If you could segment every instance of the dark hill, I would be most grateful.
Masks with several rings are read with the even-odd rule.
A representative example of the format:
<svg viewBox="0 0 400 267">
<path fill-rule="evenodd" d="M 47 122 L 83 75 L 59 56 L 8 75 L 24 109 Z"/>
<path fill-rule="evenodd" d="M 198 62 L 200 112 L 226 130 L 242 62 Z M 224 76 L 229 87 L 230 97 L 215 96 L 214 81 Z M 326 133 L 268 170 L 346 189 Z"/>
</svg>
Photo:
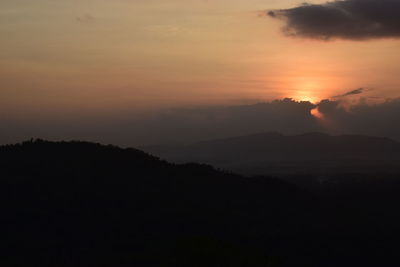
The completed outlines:
<svg viewBox="0 0 400 267">
<path fill-rule="evenodd" d="M 139 266 L 197 266 L 189 253 L 201 253 L 192 248 L 198 246 L 213 247 L 209 261 L 216 261 L 215 265 L 210 262 L 201 266 L 217 266 L 222 261 L 231 262 L 229 266 L 242 266 L 240 261 L 254 261 L 256 266 L 267 259 L 267 252 L 259 253 L 249 247 L 266 248 L 252 241 L 267 235 L 276 236 L 279 231 L 296 233 L 302 226 L 306 225 L 313 206 L 311 196 L 296 187 L 275 179 L 262 178 L 246 178 L 218 171 L 209 166 L 196 164 L 176 165 L 165 162 L 134 149 L 121 149 L 116 147 L 82 142 L 63 142 L 55 143 L 38 140 L 16 145 L 0 147 L 0 154 L 2 218 L 1 259 L 3 266 L 42 266 L 46 264 L 53 266 Z M 236 251 L 233 255 L 213 255 L 220 249 L 224 253 Z M 298 218 L 295 225 L 292 218 Z"/>
<path fill-rule="evenodd" d="M 116 147 L 82 142 L 60 142 L 56 143 L 37 140 L 14 145 L 0 147 L 0 176 L 1 218 L 0 265 L 5 266 L 114 266 L 307 266 L 397 266 L 399 216 L 397 211 L 400 187 L 397 180 L 380 186 L 368 185 L 355 196 L 352 188 L 347 192 L 342 190 L 331 198 L 317 197 L 281 180 L 264 177 L 247 178 L 218 170 L 206 165 L 194 164 L 177 165 L 168 163 L 134 149 L 121 149 Z"/>
</svg>

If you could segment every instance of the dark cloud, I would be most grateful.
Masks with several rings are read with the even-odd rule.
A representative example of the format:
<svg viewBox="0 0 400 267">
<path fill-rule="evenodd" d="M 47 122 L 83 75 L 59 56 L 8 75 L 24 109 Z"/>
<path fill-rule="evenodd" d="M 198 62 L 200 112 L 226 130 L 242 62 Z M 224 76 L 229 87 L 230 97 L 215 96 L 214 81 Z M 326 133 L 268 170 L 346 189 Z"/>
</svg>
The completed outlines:
<svg viewBox="0 0 400 267">
<path fill-rule="evenodd" d="M 353 90 L 340 95 L 335 96 L 332 98 L 337 98 L 349 96 L 362 94 L 365 90 L 364 88 L 358 88 L 360 89 Z"/>
<path fill-rule="evenodd" d="M 319 105 L 319 109 L 326 117 L 328 124 L 326 129 L 329 133 L 350 134 L 359 134 L 394 138 L 392 139 L 400 140 L 400 99 L 391 99 L 379 104 L 368 104 L 362 97 L 358 104 L 351 106 L 347 111 L 342 107 L 340 101 L 329 101 L 331 100 L 322 101 Z"/>
<path fill-rule="evenodd" d="M 97 121 L 93 119 L 86 121 L 76 118 L 68 122 L 62 120 L 46 125 L 39 121 L 35 123 L 13 125 L 0 122 L 6 130 L 0 132 L 0 142 L 18 139 L 40 138 L 49 139 L 82 139 L 125 146 L 134 146 L 158 144 L 183 143 L 188 143 L 203 140 L 269 131 L 278 131 L 290 134 L 303 133 L 309 131 L 317 131 L 319 126 L 315 122 L 315 118 L 310 115 L 310 111 L 316 106 L 309 102 L 298 102 L 288 98 L 281 100 L 276 100 L 271 102 L 245 105 L 190 108 L 179 108 L 160 111 L 155 114 L 139 119 L 135 119 L 128 113 Z"/>
<path fill-rule="evenodd" d="M 400 0 L 345 0 L 343 1 L 334 1 L 323 4 L 304 4 L 295 8 L 269 11 L 265 13 L 271 17 L 276 18 L 281 18 L 286 20 L 286 25 L 283 30 L 287 35 L 301 37 L 329 40 L 335 38 L 355 40 L 359 40 L 379 38 L 400 38 Z"/>
<path fill-rule="evenodd" d="M 32 138 L 41 138 L 53 140 L 67 139 L 86 140 L 125 146 L 143 146 L 157 144 L 169 144 L 190 143 L 203 140 L 223 138 L 266 132 L 277 132 L 290 135 L 311 132 L 323 132 L 331 134 L 356 134 L 389 137 L 400 141 L 400 99 L 388 100 L 379 104 L 370 105 L 360 97 L 359 103 L 344 107 L 341 98 L 332 100 L 324 100 L 316 105 L 309 102 L 300 102 L 289 99 L 278 100 L 254 104 L 231 106 L 223 106 L 177 109 L 160 111 L 150 116 L 138 118 L 133 117 L 136 113 L 119 114 L 119 116 L 91 118 L 86 119 L 78 117 L 70 118 L 69 120 L 61 119 L 45 122 L 39 119 L 26 121 L 7 118 L 0 118 L 2 129 L 0 133 L 0 143 L 11 143 Z M 322 120 L 311 115 L 311 110 L 317 107 L 324 116 Z"/>
</svg>

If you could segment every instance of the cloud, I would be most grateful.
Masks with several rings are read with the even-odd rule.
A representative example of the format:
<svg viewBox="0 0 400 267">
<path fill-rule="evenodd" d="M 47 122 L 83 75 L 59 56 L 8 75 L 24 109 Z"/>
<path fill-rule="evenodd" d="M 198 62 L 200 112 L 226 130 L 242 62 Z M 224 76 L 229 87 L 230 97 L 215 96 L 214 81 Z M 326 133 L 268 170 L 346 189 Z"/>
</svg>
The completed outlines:
<svg viewBox="0 0 400 267">
<path fill-rule="evenodd" d="M 197 141 L 263 132 L 277 131 L 289 134 L 294 134 L 320 130 L 316 120 L 309 112 L 316 106 L 309 102 L 299 102 L 288 98 L 269 102 L 245 105 L 180 108 L 162 110 L 150 116 L 136 119 L 129 112 L 99 121 L 93 120 L 89 122 L 76 118 L 68 122 L 60 121 L 46 125 L 38 121 L 34 127 L 26 127 L 27 124 L 22 123 L 18 126 L 0 121 L 6 131 L 0 132 L 0 143 L 6 140 L 15 140 L 17 132 L 19 139 L 28 139 L 32 137 L 38 137 L 46 139 L 72 139 L 87 140 L 105 143 L 110 143 L 125 146 L 135 146 L 159 144 L 189 143 Z"/>
<path fill-rule="evenodd" d="M 199 141 L 266 132 L 278 132 L 290 135 L 311 132 L 325 132 L 331 134 L 358 134 L 388 137 L 400 140 L 400 99 L 389 100 L 376 104 L 370 104 L 362 98 L 355 104 L 349 107 L 344 107 L 340 98 L 332 100 L 325 100 L 316 105 L 305 101 L 301 102 L 290 99 L 277 100 L 255 104 L 228 106 L 222 106 L 191 108 L 182 108 L 161 112 L 152 117 L 137 121 L 129 121 L 129 118 L 120 118 L 120 123 L 111 125 L 105 122 L 104 126 L 108 130 L 113 129 L 117 132 L 109 132 L 109 136 L 98 136 L 107 139 L 108 142 L 134 146 L 140 145 L 189 143 Z M 324 121 L 311 115 L 311 111 L 316 107 L 324 114 Z M 104 133 L 104 130 L 97 129 L 95 133 Z"/>
<path fill-rule="evenodd" d="M 280 18 L 286 20 L 286 25 L 283 29 L 284 33 L 290 36 L 327 40 L 334 39 L 361 40 L 383 38 L 400 38 L 400 0 L 345 0 L 341 1 L 334 1 L 323 4 L 310 4 L 306 3 L 300 6 L 290 9 L 272 10 L 265 13 L 272 18 Z"/>
<path fill-rule="evenodd" d="M 332 97 L 335 98 L 339 98 L 349 96 L 362 94 L 365 90 L 364 88 L 358 88 L 360 89 L 353 90 L 340 95 L 334 96 Z"/>
<path fill-rule="evenodd" d="M 385 137 L 389 137 L 400 141 L 400 122 L 399 118 L 400 110 L 400 98 L 394 99 L 390 99 L 378 104 L 369 104 L 361 98 L 358 104 L 352 106 L 348 109 L 342 108 L 340 101 L 336 101 L 327 100 L 323 101 L 318 105 L 319 109 L 330 122 L 332 124 L 325 130 L 329 133 L 359 134 Z"/>
<path fill-rule="evenodd" d="M 95 19 L 92 15 L 88 14 L 83 14 L 85 15 L 79 16 L 76 17 L 76 21 L 80 23 L 90 23 L 94 21 Z"/>
<path fill-rule="evenodd" d="M 26 121 L 7 118 L 0 118 L 0 123 L 3 127 L 0 133 L 0 143 L 11 143 L 34 137 L 55 140 L 86 140 L 125 146 L 141 146 L 159 144 L 169 144 L 190 143 L 198 141 L 267 132 L 278 132 L 290 135 L 311 132 L 323 132 L 331 134 L 358 134 L 388 137 L 400 140 L 400 98 L 384 101 L 374 104 L 370 104 L 361 97 L 359 101 L 349 107 L 343 107 L 343 99 L 324 100 L 315 105 L 309 102 L 301 102 L 290 99 L 285 99 L 246 105 L 181 108 L 159 111 L 153 114 L 143 115 L 139 118 L 135 112 L 128 112 L 109 117 L 87 118 L 74 117 L 69 120 L 59 119 L 52 121 L 32 120 Z M 311 115 L 311 110 L 317 107 L 323 115 L 323 121 Z"/>
</svg>

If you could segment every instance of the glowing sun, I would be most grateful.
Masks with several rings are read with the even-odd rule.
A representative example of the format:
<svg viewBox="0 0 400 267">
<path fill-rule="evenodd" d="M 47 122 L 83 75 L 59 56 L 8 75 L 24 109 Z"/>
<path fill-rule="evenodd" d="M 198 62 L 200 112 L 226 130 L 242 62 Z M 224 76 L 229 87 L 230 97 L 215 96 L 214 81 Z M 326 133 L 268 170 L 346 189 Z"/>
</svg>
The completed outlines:
<svg viewBox="0 0 400 267">
<path fill-rule="evenodd" d="M 322 87 L 322 83 L 318 81 L 315 80 L 311 80 L 305 77 L 296 81 L 296 84 L 293 85 L 294 90 L 291 92 L 292 96 L 292 98 L 298 101 L 307 101 L 313 103 L 317 103 L 320 99 L 317 95 L 318 89 Z"/>
<path fill-rule="evenodd" d="M 315 103 L 319 101 L 320 100 L 311 93 L 312 92 L 306 91 L 298 91 L 293 95 L 293 99 L 294 99 L 298 101 L 307 101 L 313 103 Z"/>
</svg>

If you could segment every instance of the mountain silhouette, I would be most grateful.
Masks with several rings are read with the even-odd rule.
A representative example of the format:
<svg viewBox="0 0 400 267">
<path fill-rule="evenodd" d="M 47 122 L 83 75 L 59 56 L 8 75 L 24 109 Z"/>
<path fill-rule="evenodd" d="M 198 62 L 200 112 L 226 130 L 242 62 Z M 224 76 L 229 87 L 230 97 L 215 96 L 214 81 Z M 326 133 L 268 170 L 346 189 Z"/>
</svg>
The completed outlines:
<svg viewBox="0 0 400 267">
<path fill-rule="evenodd" d="M 277 133 L 262 133 L 252 135 L 200 142 L 188 145 L 172 146 L 155 146 L 142 148 L 146 151 L 169 161 L 180 163 L 191 162 L 199 162 L 208 164 L 244 174 L 284 175 L 297 173 L 312 174 L 319 174 L 353 172 L 391 171 L 400 173 L 400 143 L 387 138 L 353 135 L 333 136 L 321 133 L 310 133 L 292 136 L 287 136 Z"/>
<path fill-rule="evenodd" d="M 1 251 L 0 263 L 4 266 L 322 266 L 352 266 L 359 264 L 366 266 L 389 266 L 397 257 L 398 224 L 400 219 L 396 212 L 399 201 L 399 184 L 396 180 L 382 184 L 363 184 L 357 192 L 352 185 L 345 190 L 332 188 L 338 194 L 317 195 L 279 179 L 264 177 L 247 178 L 200 164 L 172 164 L 135 149 L 122 149 L 117 147 L 84 142 L 51 142 L 40 140 L 33 140 L 19 144 L 0 147 Z"/>
<path fill-rule="evenodd" d="M 280 229 L 292 229 L 286 216 L 300 218 L 308 216 L 299 203 L 309 203 L 311 199 L 305 192 L 284 182 L 274 179 L 245 178 L 235 175 L 218 171 L 209 166 L 196 164 L 176 165 L 165 162 L 134 149 L 121 149 L 116 147 L 82 142 L 60 142 L 56 143 L 37 140 L 20 144 L 0 147 L 2 218 L 2 249 L 4 266 L 36 266 L 46 264 L 54 266 L 124 266 L 135 263 L 144 266 L 196 266 L 192 259 L 185 259 L 191 251 L 186 244 L 220 246 L 220 242 L 229 244 L 220 250 L 239 250 L 244 259 L 222 256 L 219 260 L 239 262 L 245 260 L 263 261 L 264 254 L 257 255 L 253 250 L 236 248 L 241 240 L 249 240 L 259 233 L 255 229 L 262 227 L 272 234 Z M 178 255 L 175 247 L 181 244 L 187 251 Z M 306 224 L 305 220 L 299 219 L 298 224 Z"/>
</svg>

